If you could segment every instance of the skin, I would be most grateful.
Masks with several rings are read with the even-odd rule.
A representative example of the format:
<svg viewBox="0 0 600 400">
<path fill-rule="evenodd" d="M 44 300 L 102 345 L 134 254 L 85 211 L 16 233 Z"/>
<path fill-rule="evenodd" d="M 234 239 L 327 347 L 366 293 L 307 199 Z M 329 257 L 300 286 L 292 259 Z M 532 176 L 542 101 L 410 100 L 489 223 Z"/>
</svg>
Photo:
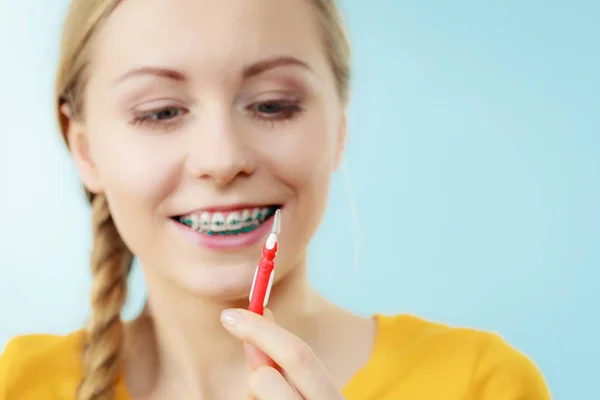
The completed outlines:
<svg viewBox="0 0 600 400">
<path fill-rule="evenodd" d="M 221 399 L 242 398 L 249 392 L 255 399 L 340 399 L 340 389 L 369 358 L 375 334 L 374 322 L 343 311 L 318 296 L 307 284 L 307 246 L 321 221 L 326 206 L 331 176 L 341 158 L 346 132 L 345 104 L 341 101 L 322 44 L 314 10 L 307 0 L 229 0 L 223 3 L 205 0 L 128 0 L 119 5 L 100 32 L 94 44 L 85 96 L 85 117 L 71 120 L 68 131 L 69 143 L 82 180 L 90 191 L 107 195 L 116 224 L 126 244 L 141 261 L 148 288 L 148 303 L 143 313 L 126 327 L 126 378 L 128 390 L 134 399 L 172 398 Z M 276 324 L 270 312 L 264 318 L 244 311 L 262 243 L 234 250 L 211 250 L 194 245 L 183 236 L 170 217 L 201 209 L 241 203 L 283 205 L 282 224 L 276 268 L 276 279 L 269 306 L 278 319 Z"/>
</svg>

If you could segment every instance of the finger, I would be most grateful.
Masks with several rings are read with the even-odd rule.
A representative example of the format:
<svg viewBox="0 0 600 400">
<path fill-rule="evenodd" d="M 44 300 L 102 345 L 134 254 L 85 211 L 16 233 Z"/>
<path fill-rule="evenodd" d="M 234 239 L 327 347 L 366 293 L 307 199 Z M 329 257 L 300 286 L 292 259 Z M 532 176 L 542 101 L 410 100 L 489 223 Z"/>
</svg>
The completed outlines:
<svg viewBox="0 0 600 400">
<path fill-rule="evenodd" d="M 273 313 L 270 309 L 266 308 L 265 308 L 263 312 L 263 316 L 267 319 L 273 322 L 275 322 L 274 314 Z"/>
<path fill-rule="evenodd" d="M 264 367 L 264 366 L 254 371 L 249 378 L 249 389 L 252 398 L 258 400 L 301 400 L 301 398 L 293 387 L 285 379 L 280 372 L 270 367 Z"/>
<path fill-rule="evenodd" d="M 280 367 L 269 357 L 262 351 L 254 346 L 248 343 L 244 343 L 244 346 L 247 359 L 250 366 L 253 371 L 261 367 L 266 366 L 272 367 L 281 372 Z M 274 317 L 272 312 L 265 308 L 264 313 L 264 317 L 274 322 Z"/>
<path fill-rule="evenodd" d="M 278 370 L 281 368 L 269 357 L 261 350 L 250 344 L 245 342 L 244 347 L 247 360 L 250 367 L 253 371 L 261 367 L 268 366 Z"/>
<path fill-rule="evenodd" d="M 223 315 L 224 326 L 235 336 L 261 350 L 283 368 L 288 378 L 296 389 L 306 398 L 310 399 L 327 398 L 335 398 L 341 395 L 332 383 L 328 373 L 309 346 L 297 337 L 268 319 L 242 309 L 225 311 Z"/>
</svg>

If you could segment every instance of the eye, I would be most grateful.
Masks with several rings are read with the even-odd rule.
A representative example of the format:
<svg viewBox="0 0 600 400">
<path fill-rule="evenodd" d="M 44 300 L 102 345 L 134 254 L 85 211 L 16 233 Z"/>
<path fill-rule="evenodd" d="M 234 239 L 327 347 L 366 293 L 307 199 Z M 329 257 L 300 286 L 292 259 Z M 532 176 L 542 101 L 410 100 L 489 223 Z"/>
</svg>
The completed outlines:
<svg viewBox="0 0 600 400">
<path fill-rule="evenodd" d="M 262 120 L 274 121 L 291 119 L 303 110 L 298 101 L 282 100 L 275 100 L 271 101 L 267 101 L 255 104 L 250 107 L 250 110 L 255 118 Z"/>
<path fill-rule="evenodd" d="M 165 120 L 169 120 L 181 115 L 185 112 L 180 108 L 172 107 L 159 110 L 146 113 L 146 118 L 152 120 L 161 121 Z"/>
<path fill-rule="evenodd" d="M 180 121 L 182 116 L 186 114 L 188 111 L 180 107 L 164 107 L 159 109 L 144 111 L 136 111 L 131 121 L 131 125 L 146 125 L 152 128 L 171 128 Z"/>
<path fill-rule="evenodd" d="M 256 107 L 257 111 L 262 113 L 269 114 L 274 114 L 282 111 L 283 107 L 282 108 L 283 104 L 280 102 L 270 102 L 268 103 L 264 103 L 260 104 Z"/>
</svg>

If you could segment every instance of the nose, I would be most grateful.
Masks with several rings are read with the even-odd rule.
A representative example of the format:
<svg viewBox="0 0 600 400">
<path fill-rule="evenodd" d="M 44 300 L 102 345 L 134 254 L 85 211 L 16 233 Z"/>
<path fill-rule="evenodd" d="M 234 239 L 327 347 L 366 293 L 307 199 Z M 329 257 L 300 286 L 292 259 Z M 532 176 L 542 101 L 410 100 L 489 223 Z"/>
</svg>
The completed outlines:
<svg viewBox="0 0 600 400">
<path fill-rule="evenodd" d="M 216 117 L 214 114 L 211 119 L 203 122 L 201 128 L 193 132 L 187 160 L 188 168 L 194 177 L 212 181 L 219 186 L 225 186 L 239 177 L 252 175 L 255 168 L 252 150 L 243 134 L 243 129 L 236 129 L 233 119 L 229 116 Z"/>
</svg>

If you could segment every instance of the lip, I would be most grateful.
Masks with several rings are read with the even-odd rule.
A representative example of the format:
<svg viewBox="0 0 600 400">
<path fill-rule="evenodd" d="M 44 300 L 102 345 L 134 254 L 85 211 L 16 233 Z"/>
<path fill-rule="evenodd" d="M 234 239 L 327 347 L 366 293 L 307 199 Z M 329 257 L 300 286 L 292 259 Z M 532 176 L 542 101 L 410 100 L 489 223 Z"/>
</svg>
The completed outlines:
<svg viewBox="0 0 600 400">
<path fill-rule="evenodd" d="M 272 216 L 259 227 L 250 232 L 237 235 L 210 236 L 193 230 L 189 227 L 176 221 L 171 219 L 170 223 L 172 223 L 179 233 L 183 235 L 185 239 L 195 245 L 213 250 L 236 250 L 252 246 L 261 241 L 266 239 L 272 228 L 274 220 L 274 216 Z"/>
<path fill-rule="evenodd" d="M 240 204 L 225 205 L 221 205 L 209 206 L 199 209 L 188 211 L 178 215 L 188 215 L 196 213 L 205 212 L 213 213 L 214 212 L 226 212 L 245 209 L 261 208 L 266 207 L 275 206 L 281 203 L 238 203 Z"/>
</svg>

